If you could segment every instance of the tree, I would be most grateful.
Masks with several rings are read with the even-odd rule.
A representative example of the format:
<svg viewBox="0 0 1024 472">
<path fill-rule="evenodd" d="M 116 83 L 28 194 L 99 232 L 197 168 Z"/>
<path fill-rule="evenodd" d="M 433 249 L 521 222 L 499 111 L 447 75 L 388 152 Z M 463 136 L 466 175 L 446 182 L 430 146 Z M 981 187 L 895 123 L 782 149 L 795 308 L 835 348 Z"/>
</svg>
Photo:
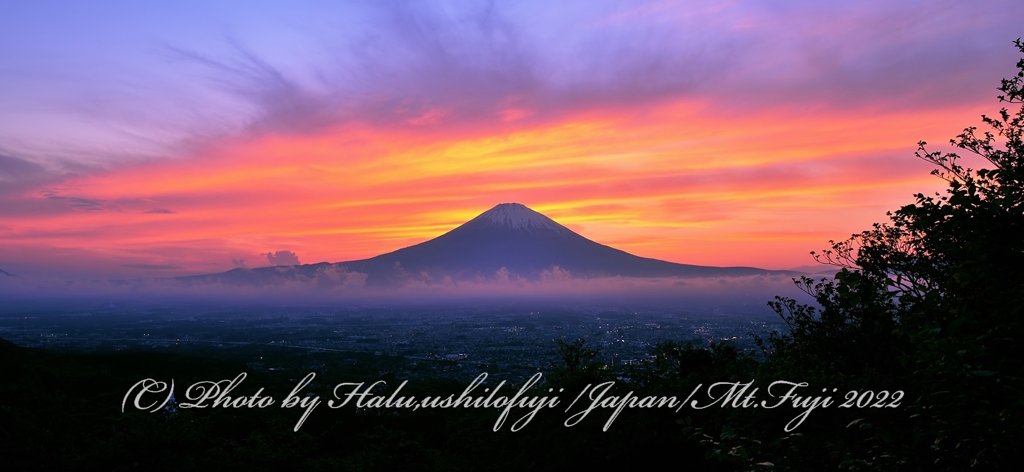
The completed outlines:
<svg viewBox="0 0 1024 472">
<path fill-rule="evenodd" d="M 549 377 L 552 384 L 561 386 L 569 390 L 577 390 L 588 384 L 593 384 L 606 380 L 607 376 L 602 365 L 593 360 L 599 353 L 597 349 L 586 343 L 584 339 L 580 338 L 570 343 L 560 339 L 554 340 L 558 344 L 557 352 L 562 361 L 562 365 L 555 368 Z"/>
<path fill-rule="evenodd" d="M 897 387 L 908 390 L 907 440 L 901 461 L 904 467 L 957 470 L 973 467 L 985 470 L 1005 466 L 1021 446 L 1024 411 L 1024 322 L 1024 71 L 1024 61 L 1018 61 L 1016 76 L 1001 81 L 999 100 L 1003 103 L 1023 105 L 1015 113 L 1002 108 L 996 117 L 982 116 L 985 132 L 971 126 L 950 142 L 954 147 L 981 157 L 993 167 L 976 170 L 964 167 L 959 154 L 928 151 L 923 141 L 914 155 L 936 166 L 933 174 L 949 183 L 945 194 L 915 195 L 915 202 L 887 214 L 889 221 L 836 244 L 814 258 L 841 268 L 833 280 L 797 279 L 796 284 L 817 300 L 817 307 L 778 297 L 769 305 L 788 323 L 791 333 L 775 335 L 761 343 L 775 372 L 800 371 L 822 378 L 857 378 L 905 384 Z M 1024 54 L 1024 45 L 1019 38 L 1013 43 Z"/>
</svg>

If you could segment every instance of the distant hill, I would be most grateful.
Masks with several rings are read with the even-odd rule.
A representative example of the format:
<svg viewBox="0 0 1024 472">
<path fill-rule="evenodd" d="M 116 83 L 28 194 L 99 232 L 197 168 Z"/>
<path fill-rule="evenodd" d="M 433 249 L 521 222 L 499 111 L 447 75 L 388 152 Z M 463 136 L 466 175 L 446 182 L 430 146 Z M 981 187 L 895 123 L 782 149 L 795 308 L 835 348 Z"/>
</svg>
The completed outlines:
<svg viewBox="0 0 1024 472">
<path fill-rule="evenodd" d="M 178 278 L 184 281 L 213 281 L 238 284 L 261 283 L 290 278 L 314 278 L 328 270 L 340 273 L 355 272 L 367 274 L 367 285 L 388 286 L 407 280 L 437 281 L 447 278 L 454 280 L 490 280 L 505 276 L 536 280 L 566 271 L 574 277 L 711 277 L 774 274 L 796 275 L 791 271 L 772 271 L 751 267 L 717 267 L 682 264 L 641 257 L 589 240 L 526 206 L 516 203 L 502 203 L 443 235 L 425 242 L 367 259 L 342 262 L 232 270 L 225 273 Z"/>
<path fill-rule="evenodd" d="M 839 272 L 840 268 L 836 266 L 824 264 L 820 264 L 816 265 L 807 265 L 792 268 L 788 270 L 807 274 L 822 275 L 833 275 L 838 272 Z"/>
</svg>

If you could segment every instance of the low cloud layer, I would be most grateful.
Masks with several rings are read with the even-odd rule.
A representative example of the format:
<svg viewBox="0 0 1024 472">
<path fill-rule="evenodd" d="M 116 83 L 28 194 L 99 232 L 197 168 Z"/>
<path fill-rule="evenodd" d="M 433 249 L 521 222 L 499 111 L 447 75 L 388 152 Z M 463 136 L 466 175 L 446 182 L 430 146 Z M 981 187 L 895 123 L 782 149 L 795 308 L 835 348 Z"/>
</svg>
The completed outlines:
<svg viewBox="0 0 1024 472">
<path fill-rule="evenodd" d="M 0 277 L 0 294 L 13 300 L 81 299 L 163 301 L 174 303 L 181 301 L 219 303 L 349 304 L 356 303 L 410 304 L 441 302 L 468 302 L 550 300 L 589 304 L 612 303 L 675 304 L 690 306 L 721 306 L 742 307 L 753 311 L 764 310 L 766 302 L 778 295 L 810 301 L 808 297 L 797 289 L 790 276 L 774 275 L 734 277 L 682 278 L 633 278 L 617 277 L 577 278 L 565 271 L 555 268 L 540 279 L 530 280 L 500 272 L 491 278 L 457 281 L 447 277 L 428 279 L 411 277 L 393 286 L 379 287 L 367 285 L 367 274 L 348 271 L 341 265 L 322 264 L 313 266 L 249 269 L 210 276 L 153 279 L 72 281 L 42 278 Z"/>
</svg>

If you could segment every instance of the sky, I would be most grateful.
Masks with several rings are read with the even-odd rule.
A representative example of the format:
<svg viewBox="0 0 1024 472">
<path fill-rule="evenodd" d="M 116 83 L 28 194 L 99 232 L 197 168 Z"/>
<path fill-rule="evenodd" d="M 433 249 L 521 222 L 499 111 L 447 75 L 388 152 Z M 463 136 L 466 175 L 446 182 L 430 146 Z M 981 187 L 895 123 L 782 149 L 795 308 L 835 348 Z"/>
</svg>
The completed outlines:
<svg viewBox="0 0 1024 472">
<path fill-rule="evenodd" d="M 595 241 L 639 255 L 690 264 L 784 269 L 815 264 L 809 253 L 887 219 L 884 214 L 944 186 L 913 153 L 923 139 L 932 151 L 949 149 L 949 139 L 999 109 L 996 86 L 1014 71 L 1024 1 L 929 1 L 545 2 L 5 2 L 0 5 L 0 270 L 17 274 L 68 277 L 166 277 L 286 263 L 365 259 L 438 236 L 501 202 L 520 202 Z"/>
</svg>

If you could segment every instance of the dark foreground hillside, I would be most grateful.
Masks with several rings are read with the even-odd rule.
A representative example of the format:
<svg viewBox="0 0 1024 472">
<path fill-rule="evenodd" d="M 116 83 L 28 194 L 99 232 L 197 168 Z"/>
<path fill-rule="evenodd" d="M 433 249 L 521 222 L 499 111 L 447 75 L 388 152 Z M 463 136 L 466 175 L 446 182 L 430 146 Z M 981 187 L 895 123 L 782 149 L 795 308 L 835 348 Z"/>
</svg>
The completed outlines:
<svg viewBox="0 0 1024 472">
<path fill-rule="evenodd" d="M 197 468 L 224 470 L 518 470 L 553 470 L 580 467 L 633 467 L 670 458 L 678 463 L 703 464 L 703 447 L 687 441 L 677 420 L 686 417 L 669 411 L 624 413 L 607 433 L 600 430 L 605 414 L 569 429 L 561 425 L 565 417 L 559 409 L 537 417 L 520 432 L 491 431 L 501 410 L 446 410 L 403 412 L 358 411 L 350 406 L 335 411 L 320 405 L 297 433 L 292 430 L 302 411 L 271 407 L 263 409 L 179 409 L 176 413 L 131 411 L 121 412 L 122 398 L 133 384 L 144 378 L 175 379 L 178 391 L 196 381 L 230 379 L 245 371 L 249 374 L 235 392 L 249 396 L 261 387 L 278 401 L 294 386 L 296 373 L 254 373 L 243 364 L 221 359 L 145 353 L 91 354 L 58 353 L 21 348 L 2 340 L 0 347 L 0 368 L 5 373 L 0 385 L 0 445 L 6 470 L 80 469 L 88 465 L 110 470 L 192 470 Z M 315 384 L 318 393 L 329 394 L 327 385 L 343 381 L 374 381 L 380 378 L 379 366 L 367 363 L 334 370 L 327 377 L 337 380 Z M 466 386 L 446 379 L 410 382 L 402 393 L 423 395 L 461 392 Z"/>
</svg>

